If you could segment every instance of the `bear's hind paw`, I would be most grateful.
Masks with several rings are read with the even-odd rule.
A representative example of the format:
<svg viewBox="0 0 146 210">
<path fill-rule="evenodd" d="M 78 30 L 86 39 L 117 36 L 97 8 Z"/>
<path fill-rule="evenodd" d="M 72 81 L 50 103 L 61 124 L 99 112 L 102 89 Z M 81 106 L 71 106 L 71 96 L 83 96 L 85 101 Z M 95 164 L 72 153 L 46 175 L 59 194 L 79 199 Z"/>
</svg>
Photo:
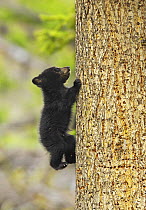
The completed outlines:
<svg viewBox="0 0 146 210">
<path fill-rule="evenodd" d="M 61 162 L 60 164 L 56 169 L 56 170 L 60 170 L 66 168 L 68 164 L 66 163 L 68 162 Z"/>
</svg>

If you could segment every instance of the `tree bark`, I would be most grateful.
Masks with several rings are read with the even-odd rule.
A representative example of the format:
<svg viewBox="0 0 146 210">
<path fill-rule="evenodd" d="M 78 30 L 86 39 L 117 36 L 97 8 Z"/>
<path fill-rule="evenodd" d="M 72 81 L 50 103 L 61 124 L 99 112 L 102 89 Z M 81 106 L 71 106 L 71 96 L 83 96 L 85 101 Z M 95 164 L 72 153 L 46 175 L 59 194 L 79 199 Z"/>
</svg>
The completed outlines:
<svg viewBox="0 0 146 210">
<path fill-rule="evenodd" d="M 145 205 L 144 200 L 144 168 L 145 164 L 144 159 L 144 140 L 146 136 L 145 127 L 145 91 L 144 80 L 145 80 L 144 63 L 144 0 L 76 0 L 76 67 L 77 77 L 81 79 L 82 85 L 77 105 L 77 152 L 76 175 L 76 210 L 108 209 L 133 210 L 138 209 L 143 210 Z"/>
</svg>

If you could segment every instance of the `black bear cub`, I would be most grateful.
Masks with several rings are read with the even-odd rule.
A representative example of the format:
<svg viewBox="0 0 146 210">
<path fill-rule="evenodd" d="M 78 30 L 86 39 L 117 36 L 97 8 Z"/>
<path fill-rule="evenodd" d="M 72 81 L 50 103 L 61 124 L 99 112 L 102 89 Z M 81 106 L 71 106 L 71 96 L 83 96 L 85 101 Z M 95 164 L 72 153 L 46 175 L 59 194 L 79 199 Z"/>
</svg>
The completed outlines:
<svg viewBox="0 0 146 210">
<path fill-rule="evenodd" d="M 69 88 L 65 87 L 64 84 L 70 75 L 70 67 L 57 68 L 59 67 L 52 67 L 45 70 L 37 77 L 32 80 L 33 83 L 42 89 L 44 100 L 44 106 L 42 112 L 40 123 L 40 138 L 43 145 L 51 155 L 50 164 L 53 168 L 57 170 L 65 168 L 69 164 L 76 162 L 75 151 L 75 137 L 71 135 L 67 134 L 68 127 L 71 115 L 71 108 L 74 102 L 75 102 L 81 86 L 81 82 L 80 79 L 75 79 L 73 87 Z M 65 157 L 65 162 L 62 162 L 63 154 Z"/>
</svg>

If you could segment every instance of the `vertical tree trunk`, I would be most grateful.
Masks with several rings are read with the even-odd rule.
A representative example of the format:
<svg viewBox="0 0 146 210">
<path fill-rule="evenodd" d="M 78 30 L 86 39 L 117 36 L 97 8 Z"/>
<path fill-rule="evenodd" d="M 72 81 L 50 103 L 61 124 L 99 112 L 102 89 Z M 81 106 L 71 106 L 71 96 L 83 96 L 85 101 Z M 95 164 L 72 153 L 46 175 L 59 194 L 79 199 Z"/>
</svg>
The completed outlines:
<svg viewBox="0 0 146 210">
<path fill-rule="evenodd" d="M 144 141 L 146 134 L 144 130 L 145 99 L 144 78 L 144 0 L 76 0 L 76 65 L 77 75 L 82 81 L 82 87 L 77 105 L 77 152 L 76 175 L 76 209 L 91 210 L 110 209 L 118 209 L 122 210 L 131 209 L 144 209 L 144 156 Z"/>
</svg>

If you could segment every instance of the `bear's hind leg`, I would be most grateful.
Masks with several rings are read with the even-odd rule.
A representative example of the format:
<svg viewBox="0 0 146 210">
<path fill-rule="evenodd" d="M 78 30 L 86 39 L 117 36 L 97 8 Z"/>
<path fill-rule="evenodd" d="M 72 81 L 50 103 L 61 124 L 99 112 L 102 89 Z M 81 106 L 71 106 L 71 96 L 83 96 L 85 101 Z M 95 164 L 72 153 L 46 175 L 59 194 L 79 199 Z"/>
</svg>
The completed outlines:
<svg viewBox="0 0 146 210">
<path fill-rule="evenodd" d="M 65 140 L 66 142 L 65 154 L 65 158 L 66 162 L 70 164 L 75 163 L 76 163 L 75 147 L 75 137 L 71 135 L 67 135 Z"/>
<path fill-rule="evenodd" d="M 57 149 L 51 152 L 51 158 L 50 163 L 51 167 L 52 167 L 56 170 L 60 170 L 65 168 L 66 166 L 67 168 L 67 162 L 62 162 L 63 154 L 64 154 L 63 151 L 59 150 L 59 148 L 57 148 Z"/>
</svg>

